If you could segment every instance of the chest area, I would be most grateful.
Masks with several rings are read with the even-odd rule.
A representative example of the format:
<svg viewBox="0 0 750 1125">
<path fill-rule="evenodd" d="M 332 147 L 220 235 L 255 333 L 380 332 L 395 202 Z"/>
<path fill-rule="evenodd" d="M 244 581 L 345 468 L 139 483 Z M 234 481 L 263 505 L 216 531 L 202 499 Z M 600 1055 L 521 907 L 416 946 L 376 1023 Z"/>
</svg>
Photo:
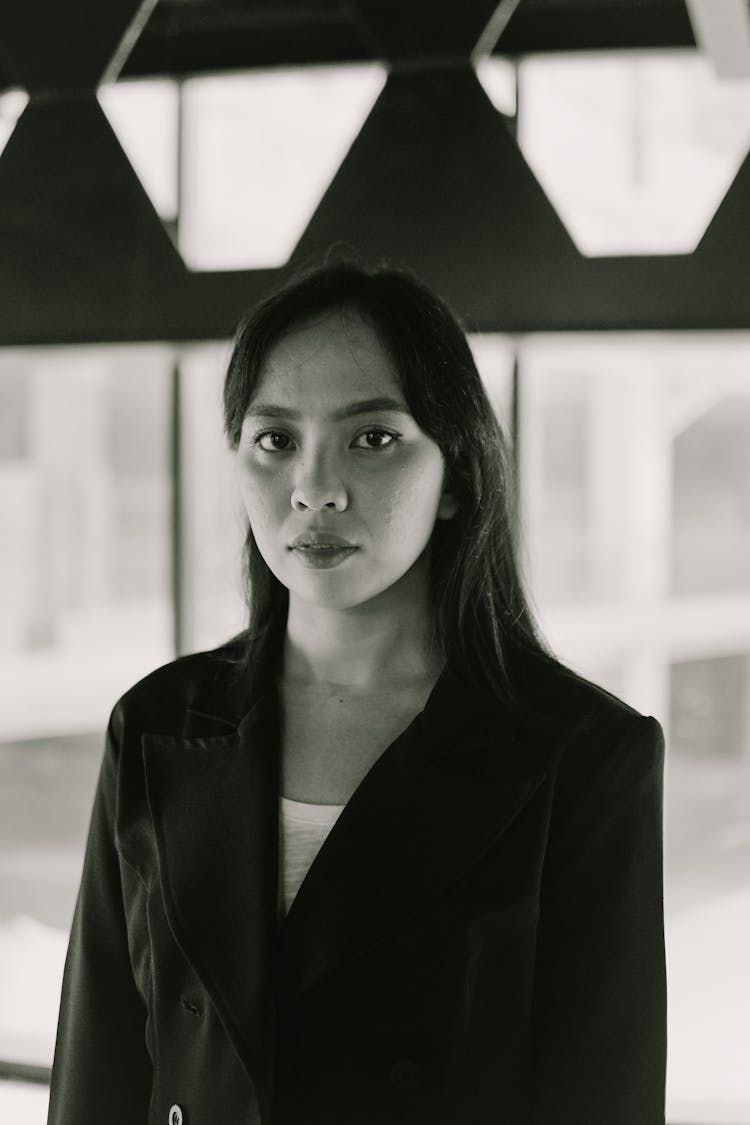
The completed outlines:
<svg viewBox="0 0 750 1125">
<path fill-rule="evenodd" d="M 293 800 L 326 803 L 345 803 L 365 775 L 380 756 L 410 724 L 423 708 L 426 697 L 425 691 L 408 691 L 353 696 L 342 692 L 303 693 L 298 696 L 286 691 L 282 709 L 281 732 L 281 759 L 282 793 Z"/>
</svg>

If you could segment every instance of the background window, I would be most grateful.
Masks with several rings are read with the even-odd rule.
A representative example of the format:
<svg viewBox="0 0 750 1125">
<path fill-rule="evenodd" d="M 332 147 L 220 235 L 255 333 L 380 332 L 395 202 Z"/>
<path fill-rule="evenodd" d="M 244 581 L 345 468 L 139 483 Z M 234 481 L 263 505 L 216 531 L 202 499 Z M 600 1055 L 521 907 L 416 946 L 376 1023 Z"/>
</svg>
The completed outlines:
<svg viewBox="0 0 750 1125">
<path fill-rule="evenodd" d="M 162 347 L 23 349 L 0 354 L 0 524 L 4 529 L 0 560 L 0 900 L 0 1061 L 41 1066 L 51 1064 L 62 968 L 107 717 L 117 697 L 136 680 L 172 655 L 172 612 L 170 590 L 171 485 L 169 463 L 171 353 Z M 39 1092 L 12 1087 L 1 1113 L 19 1124 L 38 1110 Z"/>
<path fill-rule="evenodd" d="M 750 1104 L 742 1014 L 750 1008 L 745 958 L 750 932 L 750 600 L 747 571 L 750 392 L 746 384 L 750 340 L 740 336 L 519 338 L 488 335 L 470 341 L 491 400 L 509 436 L 517 412 L 525 568 L 544 631 L 562 659 L 662 722 L 667 736 L 666 805 L 666 901 L 670 991 L 669 1119 L 725 1125 L 743 1120 Z M 0 355 L 0 397 L 14 423 L 0 432 L 0 515 L 11 532 L 1 559 L 0 596 L 7 629 L 0 644 L 0 934 L 0 1059 L 44 1066 L 51 1062 L 63 959 L 108 711 L 125 687 L 173 655 L 175 614 L 185 652 L 218 644 L 244 627 L 246 616 L 241 581 L 241 553 L 245 524 L 222 424 L 221 389 L 230 345 L 219 342 L 202 346 L 18 350 Z M 3 1084 L 3 1096 L 19 1125 L 44 1120 L 39 1092 Z M 180 500 L 180 545 L 171 542 L 173 498 Z M 178 457 L 171 461 L 170 442 L 179 433 Z M 175 558 L 181 579 L 169 583 Z"/>
<path fill-rule="evenodd" d="M 746 952 L 750 944 L 750 458 L 750 337 L 653 337 L 551 337 L 522 341 L 519 348 L 522 488 L 526 535 L 526 566 L 544 630 L 555 651 L 572 666 L 662 722 L 667 739 L 665 876 L 669 985 L 668 1121 L 724 1125 L 750 1119 L 749 1034 L 750 986 Z"/>
</svg>

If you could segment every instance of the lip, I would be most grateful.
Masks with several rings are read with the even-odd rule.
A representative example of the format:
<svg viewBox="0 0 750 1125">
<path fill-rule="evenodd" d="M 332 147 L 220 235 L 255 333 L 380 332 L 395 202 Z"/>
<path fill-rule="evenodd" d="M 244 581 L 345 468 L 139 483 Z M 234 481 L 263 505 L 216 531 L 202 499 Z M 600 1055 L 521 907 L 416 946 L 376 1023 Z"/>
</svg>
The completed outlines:
<svg viewBox="0 0 750 1125">
<path fill-rule="evenodd" d="M 291 541 L 289 549 L 316 550 L 337 549 L 352 550 L 356 549 L 356 545 L 345 539 L 332 533 L 308 531 L 300 534 Z"/>
<path fill-rule="evenodd" d="M 358 548 L 352 545 L 344 546 L 326 544 L 311 546 L 300 546 L 293 548 L 294 557 L 305 567 L 310 570 L 329 570 L 337 567 L 356 552 Z"/>
</svg>

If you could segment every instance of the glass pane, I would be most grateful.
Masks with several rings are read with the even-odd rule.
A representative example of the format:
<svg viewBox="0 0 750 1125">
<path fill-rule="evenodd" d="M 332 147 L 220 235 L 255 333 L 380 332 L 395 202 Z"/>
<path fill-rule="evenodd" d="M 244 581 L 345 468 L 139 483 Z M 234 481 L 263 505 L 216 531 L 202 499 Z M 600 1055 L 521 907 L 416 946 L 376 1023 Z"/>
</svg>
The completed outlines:
<svg viewBox="0 0 750 1125">
<path fill-rule="evenodd" d="M 0 522 L 7 531 L 0 561 L 0 616 L 5 624 L 0 650 L 0 680 L 4 697 L 0 711 L 0 739 L 100 729 L 115 697 L 129 681 L 170 654 L 171 623 L 169 567 L 170 489 L 168 462 L 170 354 L 160 348 L 78 349 L 4 352 L 0 357 L 0 382 L 4 403 L 14 399 L 13 413 L 23 427 L 22 437 L 4 437 L 0 466 Z"/>
<path fill-rule="evenodd" d="M 750 1055 L 750 974 L 746 963 L 750 937 L 750 655 L 741 654 L 672 663 L 671 670 L 670 728 L 671 732 L 665 814 L 667 826 L 665 860 L 668 918 L 668 949 L 670 984 L 670 1061 L 673 1116 L 680 1121 L 736 1122 L 750 1119 L 750 1082 L 747 1076 L 747 1060 Z"/>
<path fill-rule="evenodd" d="M 672 582 L 675 592 L 687 594 L 715 590 L 750 590 L 750 387 L 727 393 L 721 382 L 709 389 L 709 378 L 705 374 L 702 379 L 692 378 L 690 387 L 699 398 L 684 427 L 675 437 L 673 456 L 674 485 Z"/>
<path fill-rule="evenodd" d="M 556 652 L 572 666 L 662 723 L 667 739 L 665 865 L 669 986 L 668 1121 L 723 1125 L 750 1120 L 750 1026 L 750 982 L 745 952 L 750 945 L 750 401 L 750 338 L 741 334 L 683 336 L 547 337 L 520 343 L 520 449 L 526 568 L 544 631 Z"/>
<path fill-rule="evenodd" d="M 214 647 L 240 631 L 247 623 L 242 581 L 242 552 L 246 523 L 234 476 L 234 460 L 223 431 L 222 396 L 223 381 L 230 350 L 228 343 L 187 349 L 181 359 L 183 533 L 184 617 L 184 648 L 191 651 Z"/>
<path fill-rule="evenodd" d="M 147 671 L 171 657 L 172 622 L 169 579 L 170 489 L 168 467 L 171 354 L 164 348 L 19 349 L 0 354 L 0 401 L 12 424 L 0 426 L 0 523 L 4 530 L 0 572 L 0 788 L 0 1060 L 50 1065 L 62 967 L 82 859 L 83 847 L 108 714 L 117 697 Z"/>
<path fill-rule="evenodd" d="M 273 267 L 286 262 L 386 81 L 384 68 L 378 64 L 274 70 L 190 79 L 183 87 L 183 171 L 179 247 L 188 267 L 199 270 Z"/>
<path fill-rule="evenodd" d="M 723 82 L 716 77 L 709 62 L 696 52 L 628 53 L 529 57 L 520 62 L 518 136 L 522 151 L 581 252 L 590 255 L 690 253 L 696 246 L 724 196 L 750 147 L 750 82 Z"/>
<path fill-rule="evenodd" d="M 177 218 L 178 202 L 178 163 L 179 89 L 176 82 L 167 79 L 131 80 L 103 85 L 98 90 L 99 101 L 145 190 L 161 218 L 171 222 Z"/>
<path fill-rule="evenodd" d="M 529 577 L 535 596 L 546 606 L 569 603 L 610 601 L 624 596 L 628 580 L 626 561 L 629 530 L 627 523 L 629 462 L 633 455 L 633 436 L 627 432 L 627 414 L 639 392 L 648 396 L 650 389 L 639 386 L 616 350 L 610 353 L 587 353 L 584 347 L 531 344 L 522 348 L 520 397 L 522 421 L 521 448 Z"/>
<path fill-rule="evenodd" d="M 483 383 L 485 390 L 506 437 L 510 440 L 512 431 L 514 346 L 510 338 L 494 334 L 476 334 L 468 337 L 473 356 Z"/>
</svg>

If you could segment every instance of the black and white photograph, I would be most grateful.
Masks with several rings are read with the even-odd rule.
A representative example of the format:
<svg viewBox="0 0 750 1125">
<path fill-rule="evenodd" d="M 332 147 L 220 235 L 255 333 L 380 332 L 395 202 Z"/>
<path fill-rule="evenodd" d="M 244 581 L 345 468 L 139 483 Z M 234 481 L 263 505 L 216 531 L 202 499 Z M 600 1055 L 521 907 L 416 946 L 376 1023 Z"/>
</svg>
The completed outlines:
<svg viewBox="0 0 750 1125">
<path fill-rule="evenodd" d="M 0 1124 L 5 1125 L 500 1125 L 750 1125 L 750 4 L 745 0 L 0 0 Z"/>
</svg>

